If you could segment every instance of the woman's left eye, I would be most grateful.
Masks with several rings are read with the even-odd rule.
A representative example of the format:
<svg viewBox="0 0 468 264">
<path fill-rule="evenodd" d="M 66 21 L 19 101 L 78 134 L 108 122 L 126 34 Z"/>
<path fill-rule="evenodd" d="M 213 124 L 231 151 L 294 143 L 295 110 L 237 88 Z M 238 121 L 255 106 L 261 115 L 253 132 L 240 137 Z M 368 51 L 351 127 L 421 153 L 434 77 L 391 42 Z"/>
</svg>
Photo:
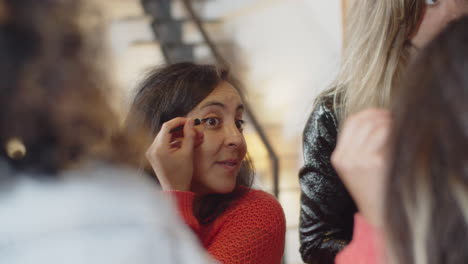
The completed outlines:
<svg viewBox="0 0 468 264">
<path fill-rule="evenodd" d="M 245 121 L 243 120 L 236 120 L 236 127 L 241 131 L 243 130 L 245 123 Z"/>
</svg>

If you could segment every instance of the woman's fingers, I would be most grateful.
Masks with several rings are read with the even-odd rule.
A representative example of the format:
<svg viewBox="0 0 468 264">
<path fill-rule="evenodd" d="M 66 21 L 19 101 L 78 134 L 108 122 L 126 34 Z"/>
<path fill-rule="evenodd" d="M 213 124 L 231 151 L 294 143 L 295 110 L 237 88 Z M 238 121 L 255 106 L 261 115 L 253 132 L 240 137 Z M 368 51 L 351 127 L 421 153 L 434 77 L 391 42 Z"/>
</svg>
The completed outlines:
<svg viewBox="0 0 468 264">
<path fill-rule="evenodd" d="M 340 136 L 342 141 L 349 142 L 357 146 L 363 146 L 368 145 L 370 137 L 374 133 L 376 128 L 382 123 L 390 122 L 390 115 L 388 111 L 379 109 L 369 109 L 352 116 L 345 124 L 343 130 Z"/>
<path fill-rule="evenodd" d="M 332 156 L 332 163 L 343 182 L 356 202 L 362 214 L 368 218 L 372 223 L 381 224 L 382 217 L 381 212 L 383 197 L 383 184 L 385 180 L 386 172 L 388 141 L 392 122 L 390 113 L 384 110 L 370 109 L 357 114 L 349 118 L 345 123 L 339 137 L 336 148 Z"/>
<path fill-rule="evenodd" d="M 187 153 L 188 152 L 192 152 L 194 148 L 196 133 L 194 129 L 194 121 L 192 118 L 185 123 L 184 129 L 183 127 L 184 134 L 184 138 L 181 144 L 181 150 Z"/>
<path fill-rule="evenodd" d="M 165 155 L 172 149 L 176 149 L 180 148 L 181 144 L 181 139 L 173 140 L 172 135 L 170 132 L 173 129 L 186 123 L 188 119 L 183 117 L 179 117 L 171 120 L 163 124 L 160 130 L 154 139 L 151 145 L 146 152 L 146 156 L 148 160 L 152 161 L 156 155 Z"/>
<path fill-rule="evenodd" d="M 194 120 L 186 118 L 175 118 L 163 124 L 158 134 L 147 152 L 147 157 L 153 168 L 164 190 L 172 190 L 189 191 L 193 172 L 193 154 L 196 137 L 196 133 L 194 127 Z M 174 134 L 170 131 L 182 125 L 184 126 L 183 131 L 184 137 L 178 137 L 174 139 Z"/>
<path fill-rule="evenodd" d="M 379 152 L 383 151 L 387 148 L 390 131 L 391 126 L 391 122 L 392 121 L 390 119 L 382 120 L 375 122 L 372 130 L 368 137 L 368 141 L 372 143 L 367 145 L 374 151 L 378 151 Z"/>
<path fill-rule="evenodd" d="M 168 121 L 163 124 L 158 134 L 159 139 L 160 137 L 160 142 L 163 144 L 171 143 L 173 141 L 173 134 L 169 132 L 173 129 L 186 124 L 189 119 L 187 118 L 181 117 L 177 117 Z"/>
</svg>

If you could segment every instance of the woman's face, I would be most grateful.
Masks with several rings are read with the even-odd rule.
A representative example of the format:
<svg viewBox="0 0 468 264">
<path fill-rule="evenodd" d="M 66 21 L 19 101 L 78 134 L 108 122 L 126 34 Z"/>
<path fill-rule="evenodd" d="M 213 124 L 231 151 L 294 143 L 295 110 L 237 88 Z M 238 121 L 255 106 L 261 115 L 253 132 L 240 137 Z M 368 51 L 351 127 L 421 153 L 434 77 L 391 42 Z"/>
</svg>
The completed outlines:
<svg viewBox="0 0 468 264">
<path fill-rule="evenodd" d="M 245 156 L 247 151 L 246 144 L 242 131 L 243 121 L 243 104 L 240 96 L 236 89 L 230 84 L 226 82 L 221 82 L 213 91 L 190 112 L 186 117 L 193 118 L 198 118 L 206 121 L 196 128 L 203 131 L 203 143 L 195 149 L 194 158 L 194 172 L 191 190 L 199 194 L 218 193 L 228 193 L 234 190 L 241 163 Z"/>
<path fill-rule="evenodd" d="M 442 31 L 445 26 L 450 22 L 464 15 L 468 15 L 468 0 L 426 0 L 426 9 L 423 18 L 419 27 L 415 35 L 411 39 L 412 44 L 418 49 L 422 48 L 432 40 L 438 33 Z"/>
</svg>

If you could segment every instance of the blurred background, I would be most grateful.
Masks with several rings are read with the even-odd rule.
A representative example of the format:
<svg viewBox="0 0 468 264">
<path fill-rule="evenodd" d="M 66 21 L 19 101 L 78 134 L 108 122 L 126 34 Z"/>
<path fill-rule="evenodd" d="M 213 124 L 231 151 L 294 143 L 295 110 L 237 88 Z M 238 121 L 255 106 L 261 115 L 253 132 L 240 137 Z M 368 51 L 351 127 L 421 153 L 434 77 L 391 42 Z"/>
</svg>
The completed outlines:
<svg viewBox="0 0 468 264">
<path fill-rule="evenodd" d="M 227 64 L 233 73 L 245 85 L 249 109 L 245 134 L 257 174 L 256 186 L 277 196 L 286 213 L 287 227 L 285 263 L 290 264 L 302 263 L 299 253 L 299 237 L 298 233 L 300 188 L 298 181 L 298 172 L 302 164 L 302 130 L 312 107 L 314 99 L 318 93 L 327 87 L 337 72 L 341 48 L 343 16 L 346 4 L 343 0 L 320 1 L 316 0 L 90 0 L 98 5 L 109 29 L 108 38 L 111 48 L 112 76 L 120 90 L 116 96 L 118 109 L 124 114 L 129 104 L 133 89 L 149 67 L 179 61 L 192 61 L 203 63 Z"/>
</svg>

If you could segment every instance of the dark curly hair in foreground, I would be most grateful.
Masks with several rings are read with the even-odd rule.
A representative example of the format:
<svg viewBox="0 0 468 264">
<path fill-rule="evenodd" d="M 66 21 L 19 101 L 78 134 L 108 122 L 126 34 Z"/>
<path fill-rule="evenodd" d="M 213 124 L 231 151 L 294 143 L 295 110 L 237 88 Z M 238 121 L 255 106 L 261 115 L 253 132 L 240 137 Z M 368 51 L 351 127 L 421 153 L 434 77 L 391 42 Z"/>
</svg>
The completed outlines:
<svg viewBox="0 0 468 264">
<path fill-rule="evenodd" d="M 109 102 L 110 86 L 103 69 L 98 63 L 103 51 L 101 47 L 101 29 L 98 17 L 92 17 L 95 13 L 87 13 L 86 17 L 83 12 L 86 7 L 81 1 L 33 0 L 0 0 L 0 80 L 0 157 L 18 170 L 23 170 L 53 173 L 75 164 L 80 160 L 97 158 L 130 162 L 132 156 L 128 146 L 136 146 L 119 133 L 119 121 Z M 5 146 L 14 138 L 19 139 L 26 148 L 26 155 L 19 159 L 12 158 L 7 152 Z"/>
</svg>

